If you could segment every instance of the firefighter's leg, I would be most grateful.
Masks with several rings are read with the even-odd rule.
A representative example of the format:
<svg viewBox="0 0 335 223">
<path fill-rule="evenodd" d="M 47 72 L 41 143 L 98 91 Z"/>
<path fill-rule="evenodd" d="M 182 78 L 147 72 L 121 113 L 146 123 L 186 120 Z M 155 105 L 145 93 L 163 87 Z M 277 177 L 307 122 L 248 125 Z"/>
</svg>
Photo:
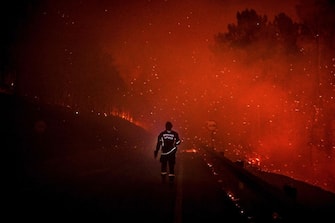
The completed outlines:
<svg viewBox="0 0 335 223">
<path fill-rule="evenodd" d="M 165 157 L 161 157 L 160 161 L 161 163 L 161 176 L 164 177 L 167 175 L 167 164 L 168 166 L 167 159 Z"/>
<path fill-rule="evenodd" d="M 171 157 L 168 162 L 169 166 L 169 180 L 172 181 L 174 180 L 175 176 L 175 157 Z"/>
</svg>

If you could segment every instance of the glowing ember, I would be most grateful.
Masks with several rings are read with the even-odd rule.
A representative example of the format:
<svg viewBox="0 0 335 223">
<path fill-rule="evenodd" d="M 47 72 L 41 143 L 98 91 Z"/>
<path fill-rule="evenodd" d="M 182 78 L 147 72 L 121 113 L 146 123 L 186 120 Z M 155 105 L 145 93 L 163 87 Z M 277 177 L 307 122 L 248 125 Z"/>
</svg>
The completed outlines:
<svg viewBox="0 0 335 223">
<path fill-rule="evenodd" d="M 158 132 L 166 120 L 171 120 L 182 136 L 192 145 L 206 145 L 224 153 L 229 158 L 243 160 L 262 169 L 283 174 L 309 182 L 335 192 L 335 126 L 334 114 L 335 104 L 334 5 L 327 5 L 328 1 L 279 1 L 274 8 L 271 1 L 214 1 L 144 1 L 104 1 L 97 3 L 81 1 L 46 1 L 40 5 L 27 5 L 26 18 L 11 16 L 18 13 L 9 11 L 7 21 L 17 22 L 7 26 L 8 35 L 5 44 L 8 59 L 1 73 L 1 85 L 36 100 L 63 105 L 81 113 L 86 111 L 103 116 L 113 115 L 143 127 L 152 132 Z"/>
</svg>

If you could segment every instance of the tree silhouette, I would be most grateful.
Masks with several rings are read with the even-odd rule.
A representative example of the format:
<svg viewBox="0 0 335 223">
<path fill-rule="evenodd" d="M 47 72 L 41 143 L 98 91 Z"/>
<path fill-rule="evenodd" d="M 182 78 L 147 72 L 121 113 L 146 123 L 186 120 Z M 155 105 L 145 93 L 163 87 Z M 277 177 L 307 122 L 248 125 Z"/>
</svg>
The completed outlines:
<svg viewBox="0 0 335 223">
<path fill-rule="evenodd" d="M 238 12 L 236 16 L 237 24 L 228 24 L 228 32 L 224 33 L 219 33 L 215 36 L 217 48 L 225 49 L 229 48 L 237 50 L 242 50 L 248 52 L 247 60 L 256 60 L 271 57 L 279 53 L 286 53 L 297 54 L 299 50 L 297 43 L 300 25 L 293 22 L 284 12 L 277 15 L 272 23 L 268 21 L 266 15 L 262 16 L 258 15 L 256 11 L 252 9 L 247 9 L 241 12 Z"/>
<path fill-rule="evenodd" d="M 293 22 L 291 18 L 289 17 L 284 13 L 281 13 L 276 16 L 275 17 L 273 23 L 275 33 L 276 41 L 277 39 L 277 44 L 281 45 L 284 49 L 286 54 L 287 53 L 297 53 L 298 51 L 297 40 L 299 32 L 299 26 L 298 24 Z"/>
<path fill-rule="evenodd" d="M 237 17 L 237 24 L 228 24 L 228 33 L 219 33 L 217 37 L 219 41 L 229 42 L 231 46 L 238 47 L 245 47 L 258 41 L 263 37 L 264 33 L 264 29 L 267 23 L 267 17 L 258 15 L 255 10 L 251 9 L 251 10 L 247 9 L 241 12 L 237 12 L 236 19 Z"/>
</svg>

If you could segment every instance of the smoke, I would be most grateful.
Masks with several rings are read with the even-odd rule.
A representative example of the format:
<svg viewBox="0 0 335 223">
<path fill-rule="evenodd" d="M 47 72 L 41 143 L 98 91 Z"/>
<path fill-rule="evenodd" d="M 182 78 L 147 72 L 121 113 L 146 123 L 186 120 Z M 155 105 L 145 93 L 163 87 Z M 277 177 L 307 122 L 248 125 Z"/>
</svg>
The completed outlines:
<svg viewBox="0 0 335 223">
<path fill-rule="evenodd" d="M 260 15 L 266 15 L 270 21 L 282 11 L 296 21 L 295 7 L 296 2 L 288 1 L 267 2 L 261 1 L 206 0 L 162 1 L 149 0 L 137 1 L 107 1 L 44 1 L 24 28 L 24 36 L 17 45 L 20 56 L 19 68 L 21 85 L 23 94 L 44 95 L 78 107 L 84 106 L 97 110 L 109 111 L 117 108 L 128 113 L 143 126 L 153 133 L 160 132 L 167 120 L 172 121 L 175 129 L 179 132 L 187 146 L 209 145 L 214 137 L 216 147 L 231 156 L 246 159 L 261 156 L 264 167 L 278 170 L 293 175 L 289 170 L 294 169 L 296 176 L 303 178 L 307 162 L 321 162 L 328 170 L 332 162 L 328 160 L 332 155 L 327 154 L 318 149 L 306 149 L 311 143 L 310 132 L 315 118 L 316 78 L 313 61 L 309 58 L 295 59 L 285 54 L 272 55 L 259 61 L 256 56 L 266 50 L 261 44 L 247 52 L 227 49 L 219 55 L 215 50 L 215 34 L 227 31 L 227 25 L 236 22 L 236 13 L 248 9 L 254 9 Z M 215 121 L 217 128 L 214 134 L 206 127 L 209 120 Z M 333 89 L 329 86 L 322 89 L 329 98 L 333 97 Z M 319 174 L 312 166 L 313 172 Z"/>
</svg>

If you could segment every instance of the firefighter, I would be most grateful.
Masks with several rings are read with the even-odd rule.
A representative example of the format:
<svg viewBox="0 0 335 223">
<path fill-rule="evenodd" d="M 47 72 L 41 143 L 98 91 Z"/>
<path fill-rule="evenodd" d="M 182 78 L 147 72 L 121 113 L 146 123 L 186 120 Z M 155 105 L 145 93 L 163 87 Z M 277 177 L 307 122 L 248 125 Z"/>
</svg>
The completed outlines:
<svg viewBox="0 0 335 223">
<path fill-rule="evenodd" d="M 158 135 L 156 148 L 154 151 L 154 157 L 157 158 L 158 153 L 161 149 L 160 157 L 161 169 L 161 176 L 163 181 L 165 181 L 166 176 L 168 175 L 170 182 L 173 182 L 175 177 L 175 168 L 177 147 L 181 142 L 181 141 L 177 132 L 172 130 L 173 124 L 169 121 L 167 121 L 165 125 L 165 130 L 163 131 Z"/>
</svg>

